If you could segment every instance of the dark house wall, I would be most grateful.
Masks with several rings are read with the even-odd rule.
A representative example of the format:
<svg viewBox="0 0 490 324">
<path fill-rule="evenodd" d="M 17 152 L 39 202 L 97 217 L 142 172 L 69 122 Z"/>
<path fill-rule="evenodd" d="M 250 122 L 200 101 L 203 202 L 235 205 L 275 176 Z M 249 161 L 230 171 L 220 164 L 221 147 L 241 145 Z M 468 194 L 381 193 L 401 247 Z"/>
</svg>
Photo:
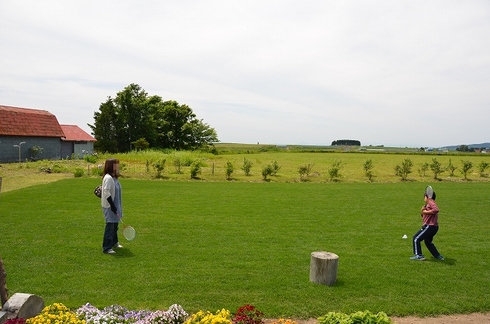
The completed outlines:
<svg viewBox="0 0 490 324">
<path fill-rule="evenodd" d="M 13 162 L 19 162 L 19 148 L 13 146 L 18 145 L 21 141 L 26 143 L 21 145 L 21 161 L 23 162 L 31 159 L 30 147 L 38 146 L 43 149 L 41 153 L 35 159 L 44 159 L 53 160 L 61 158 L 61 138 L 37 137 L 28 137 L 6 136 L 0 136 L 0 162 L 6 163 Z"/>
</svg>

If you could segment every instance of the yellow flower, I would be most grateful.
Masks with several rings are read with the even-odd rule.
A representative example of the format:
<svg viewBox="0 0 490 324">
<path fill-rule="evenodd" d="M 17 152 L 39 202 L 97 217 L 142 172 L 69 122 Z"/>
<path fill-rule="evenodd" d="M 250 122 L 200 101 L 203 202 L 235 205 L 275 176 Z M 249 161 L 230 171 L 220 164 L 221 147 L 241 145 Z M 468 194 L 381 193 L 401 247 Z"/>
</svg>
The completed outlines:
<svg viewBox="0 0 490 324">
<path fill-rule="evenodd" d="M 28 324 L 86 324 L 85 320 L 79 320 L 75 313 L 71 312 L 68 307 L 60 303 L 55 303 L 45 307 L 39 315 L 33 318 L 27 319 L 26 322 Z"/>
</svg>

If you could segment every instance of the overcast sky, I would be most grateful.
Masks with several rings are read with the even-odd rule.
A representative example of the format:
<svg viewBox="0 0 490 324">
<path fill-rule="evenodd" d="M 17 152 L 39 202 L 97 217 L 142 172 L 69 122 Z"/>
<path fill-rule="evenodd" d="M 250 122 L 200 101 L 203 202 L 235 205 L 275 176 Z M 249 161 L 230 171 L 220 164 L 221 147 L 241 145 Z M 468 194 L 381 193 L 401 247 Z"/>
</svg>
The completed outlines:
<svg viewBox="0 0 490 324">
<path fill-rule="evenodd" d="M 426 147 L 490 142 L 490 0 L 431 1 L 285 0 L 210 1 L 202 0 L 156 1 L 98 0 L 71 1 L 61 0 L 1 0 L 0 5 L 0 105 L 40 109 L 53 113 L 61 124 L 76 124 L 89 133 L 94 114 L 109 96 L 113 97 L 131 83 L 139 84 L 147 93 L 190 106 L 198 118 L 215 129 L 221 142 L 280 144 L 329 144 L 336 139 L 355 139 L 366 145 Z"/>
</svg>

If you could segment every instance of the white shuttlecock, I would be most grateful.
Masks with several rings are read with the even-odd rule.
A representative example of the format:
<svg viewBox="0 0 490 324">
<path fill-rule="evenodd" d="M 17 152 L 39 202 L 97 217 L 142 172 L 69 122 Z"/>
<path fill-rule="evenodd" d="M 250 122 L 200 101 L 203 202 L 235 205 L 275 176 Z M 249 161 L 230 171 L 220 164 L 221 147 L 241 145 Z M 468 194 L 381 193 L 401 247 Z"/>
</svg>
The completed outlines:
<svg viewBox="0 0 490 324">
<path fill-rule="evenodd" d="M 407 239 L 407 235 L 406 234 L 402 236 L 402 239 Z"/>
</svg>

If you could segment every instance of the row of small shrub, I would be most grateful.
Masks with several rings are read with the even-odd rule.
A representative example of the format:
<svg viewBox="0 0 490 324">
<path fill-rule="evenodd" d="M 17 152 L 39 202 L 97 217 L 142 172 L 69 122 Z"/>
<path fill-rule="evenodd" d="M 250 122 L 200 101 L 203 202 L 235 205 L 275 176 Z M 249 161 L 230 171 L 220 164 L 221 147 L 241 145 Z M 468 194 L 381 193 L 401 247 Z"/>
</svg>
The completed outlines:
<svg viewBox="0 0 490 324">
<path fill-rule="evenodd" d="M 436 158 L 432 158 L 432 163 L 423 163 L 417 171 L 420 176 L 425 176 L 429 169 L 432 171 L 434 180 L 438 180 L 439 175 L 445 172 L 449 172 L 450 176 L 454 176 L 454 172 L 459 169 L 465 180 L 467 180 L 467 176 L 474 166 L 472 162 L 463 160 L 461 162 L 461 168 L 454 165 L 450 159 L 447 165 L 442 165 Z M 194 179 L 200 175 L 202 167 L 206 165 L 202 159 L 181 158 L 174 158 L 174 166 L 177 174 L 182 174 L 181 167 L 186 166 L 190 167 L 190 177 Z M 401 164 L 396 165 L 394 169 L 396 176 L 400 177 L 402 181 L 406 181 L 409 174 L 413 172 L 413 162 L 408 158 L 403 160 Z M 167 160 L 162 158 L 155 161 L 148 159 L 146 161 L 146 172 L 150 172 L 152 166 L 156 173 L 156 178 L 163 178 L 163 173 L 165 169 Z M 274 161 L 262 167 L 261 173 L 264 181 L 267 181 L 269 176 L 276 176 L 281 167 L 275 159 Z M 330 181 L 338 181 L 342 176 L 340 172 L 345 163 L 341 161 L 335 161 L 328 170 L 328 173 Z M 314 164 L 306 164 L 298 167 L 299 176 L 301 181 L 307 181 L 313 169 Z M 363 166 L 364 173 L 368 180 L 371 182 L 374 176 L 373 171 L 374 165 L 371 159 L 367 159 Z M 226 179 L 231 180 L 236 167 L 231 161 L 227 161 L 225 169 Z M 253 163 L 245 157 L 241 168 L 246 176 L 250 176 Z M 486 177 L 486 170 L 490 167 L 490 163 L 483 161 L 476 166 L 481 177 Z M 40 171 L 49 172 L 62 172 L 64 171 L 55 164 L 52 168 L 43 169 Z M 102 170 L 99 166 L 91 170 L 92 175 L 102 176 Z M 82 177 L 84 174 L 84 170 L 79 168 L 74 171 L 74 177 Z M 89 162 L 95 163 L 97 161 L 95 156 L 85 156 L 92 158 Z"/>
<path fill-rule="evenodd" d="M 254 306 L 249 304 L 242 306 L 233 314 L 227 309 L 218 310 L 214 313 L 201 310 L 189 316 L 180 305 L 174 304 L 166 311 L 134 311 L 118 305 L 112 305 L 100 310 L 94 306 L 87 303 L 73 312 L 61 303 L 55 303 L 44 308 L 40 314 L 35 317 L 27 319 L 9 319 L 4 324 L 49 324 L 53 323 L 62 324 L 163 324 L 264 324 L 264 313 L 260 311 Z M 318 324 L 353 324 L 357 323 L 384 324 L 393 323 L 384 312 L 374 314 L 368 311 L 349 314 L 330 312 L 318 319 Z M 280 319 L 269 324 L 298 324 L 294 320 L 287 319 Z"/>
</svg>

